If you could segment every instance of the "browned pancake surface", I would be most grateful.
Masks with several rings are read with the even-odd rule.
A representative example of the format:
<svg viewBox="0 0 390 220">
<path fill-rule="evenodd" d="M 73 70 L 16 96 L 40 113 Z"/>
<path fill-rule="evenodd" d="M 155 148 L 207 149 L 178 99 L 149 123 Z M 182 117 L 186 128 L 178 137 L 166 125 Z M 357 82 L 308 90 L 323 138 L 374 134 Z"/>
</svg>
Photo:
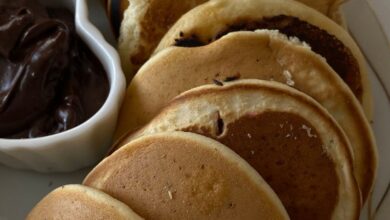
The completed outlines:
<svg viewBox="0 0 390 220">
<path fill-rule="evenodd" d="M 182 129 L 184 130 L 199 133 L 211 137 L 228 146 L 246 160 L 257 170 L 276 192 L 282 201 L 288 212 L 291 219 L 331 219 L 331 215 L 337 201 L 338 180 L 335 171 L 335 165 L 332 160 L 323 150 L 323 144 L 316 131 L 307 121 L 299 116 L 290 113 L 276 112 L 266 112 L 261 114 L 249 115 L 244 116 L 233 122 L 228 124 L 224 131 L 222 119 L 217 120 L 219 124 L 219 128 L 222 135 L 217 136 L 213 135 L 205 129 L 195 127 Z"/>
<path fill-rule="evenodd" d="M 149 57 L 151 53 L 157 45 L 159 41 L 163 36 L 172 24 L 183 14 L 189 10 L 197 5 L 207 1 L 208 0 L 187 0 L 179 3 L 176 1 L 170 1 L 152 0 L 148 3 L 149 5 L 145 13 L 144 18 L 140 21 L 140 25 L 143 31 L 141 33 L 141 38 L 149 44 L 142 44 L 136 54 L 131 57 L 131 62 L 140 67 Z M 173 12 L 168 14 L 167 11 Z"/>
<path fill-rule="evenodd" d="M 192 134 L 178 138 L 169 136 L 162 136 L 143 139 L 135 144 L 131 143 L 114 154 L 107 159 L 91 172 L 83 183 L 100 189 L 131 206 L 136 212 L 148 219 L 285 219 L 279 207 L 275 205 L 274 197 L 270 197 L 269 192 L 259 187 L 257 183 L 240 164 L 239 160 L 226 160 L 226 155 L 221 155 L 221 148 L 203 147 L 204 143 L 193 140 L 192 136 L 209 140 L 208 138 Z"/>
<path fill-rule="evenodd" d="M 141 220 L 143 219 L 131 210 L 131 209 L 121 202 L 116 200 L 108 195 L 104 193 L 88 187 L 80 185 L 66 185 L 56 189 L 50 193 L 37 204 L 27 217 L 28 220 L 55 219 L 67 219 L 71 220 L 75 219 L 80 220 L 104 219 L 127 220 Z"/>
<path fill-rule="evenodd" d="M 181 32 L 174 45 L 186 47 L 201 46 L 210 43 L 231 32 L 242 31 L 253 31 L 259 29 L 263 29 L 278 30 L 282 33 L 290 37 L 295 37 L 309 44 L 312 50 L 325 58 L 327 62 L 346 83 L 358 99 L 360 101 L 362 101 L 362 85 L 358 62 L 354 57 L 349 49 L 339 40 L 334 36 L 316 26 L 292 16 L 279 15 L 274 17 L 264 18 L 258 21 L 242 18 L 231 24 L 226 25 L 226 28 L 219 33 L 214 37 L 208 40 L 208 42 L 204 42 L 194 33 L 187 33 Z"/>
<path fill-rule="evenodd" d="M 348 141 L 343 132 L 330 115 L 315 102 L 307 96 L 280 83 L 257 80 L 238 80 L 230 83 L 219 82 L 214 85 L 198 87 L 184 93 L 176 98 L 158 115 L 151 122 L 134 134 L 127 137 L 120 143 L 125 143 L 141 135 L 165 131 L 173 131 L 177 130 L 195 132 L 212 138 L 229 147 L 243 158 L 262 175 L 278 195 L 286 209 L 291 219 L 323 219 L 340 218 L 357 219 L 360 206 L 360 195 L 353 174 L 350 146 Z"/>
</svg>

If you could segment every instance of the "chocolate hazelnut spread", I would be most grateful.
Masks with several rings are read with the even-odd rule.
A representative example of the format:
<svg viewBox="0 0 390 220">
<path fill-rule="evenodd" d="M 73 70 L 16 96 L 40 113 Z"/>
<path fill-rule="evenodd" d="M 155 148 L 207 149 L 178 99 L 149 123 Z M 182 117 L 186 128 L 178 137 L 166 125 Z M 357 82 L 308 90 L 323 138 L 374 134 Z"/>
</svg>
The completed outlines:
<svg viewBox="0 0 390 220">
<path fill-rule="evenodd" d="M 14 0 L 10 1 L 0 0 L 0 138 L 30 138 L 44 136 L 61 132 L 73 128 L 90 118 L 102 105 L 107 98 L 109 87 L 107 76 L 102 66 L 94 55 L 76 34 L 74 22 L 72 13 L 64 9 L 47 9 L 36 1 L 28 0 Z"/>
<path fill-rule="evenodd" d="M 317 27 L 295 17 L 283 15 L 266 18 L 258 21 L 251 21 L 247 19 L 243 19 L 233 24 L 229 24 L 226 28 L 216 35 L 213 39 L 209 39 L 209 42 L 202 42 L 196 34 L 192 33 L 181 33 L 179 38 L 175 40 L 175 45 L 185 47 L 193 47 L 205 45 L 231 32 L 242 31 L 253 31 L 259 29 L 273 29 L 278 30 L 282 33 L 290 37 L 295 37 L 309 44 L 312 50 L 325 58 L 327 62 L 346 83 L 355 95 L 361 102 L 362 98 L 362 85 L 358 63 L 348 48 L 340 41 L 332 35 Z"/>
<path fill-rule="evenodd" d="M 291 219 L 330 219 L 337 201 L 338 189 L 339 184 L 334 163 L 327 155 L 322 148 L 323 143 L 317 132 L 306 120 L 299 116 L 291 113 L 281 112 L 266 112 L 260 114 L 246 115 L 230 123 L 219 123 L 225 128 L 218 128 L 219 132 L 214 135 L 205 128 L 193 127 L 182 129 L 181 130 L 198 133 L 212 138 L 227 146 L 233 150 L 248 162 L 251 166 L 255 168 L 277 194 L 285 207 Z M 218 117 L 217 121 L 223 120 Z"/>
</svg>

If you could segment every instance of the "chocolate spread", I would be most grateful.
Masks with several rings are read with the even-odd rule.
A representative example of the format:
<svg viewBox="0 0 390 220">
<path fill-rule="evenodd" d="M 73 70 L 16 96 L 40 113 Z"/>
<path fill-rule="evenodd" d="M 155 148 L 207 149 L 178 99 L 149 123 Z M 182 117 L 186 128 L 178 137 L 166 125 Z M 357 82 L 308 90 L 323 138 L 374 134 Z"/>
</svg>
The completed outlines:
<svg viewBox="0 0 390 220">
<path fill-rule="evenodd" d="M 348 48 L 339 40 L 334 36 L 319 28 L 295 17 L 282 15 L 266 18 L 258 21 L 253 21 L 246 19 L 241 20 L 229 25 L 212 39 L 209 39 L 208 42 L 202 42 L 196 34 L 192 33 L 180 33 L 180 37 L 175 40 L 175 46 L 192 47 L 206 45 L 212 41 L 216 40 L 225 35 L 231 32 L 242 31 L 253 31 L 259 29 L 272 29 L 277 30 L 286 35 L 292 37 L 296 37 L 302 41 L 304 41 L 310 45 L 312 50 L 317 53 L 326 58 L 327 62 L 341 78 L 345 81 L 357 98 L 361 101 L 362 99 L 362 85 L 358 63 Z"/>
<path fill-rule="evenodd" d="M 182 129 L 181 130 L 198 133 L 212 138 L 229 147 L 247 161 L 252 167 L 256 169 L 259 173 L 277 194 L 285 207 L 291 219 L 331 219 L 331 215 L 337 202 L 338 186 L 338 181 L 334 163 L 324 151 L 322 141 L 315 129 L 306 120 L 299 116 L 291 113 L 281 112 L 266 112 L 259 114 L 247 115 L 243 116 L 235 121 L 227 124 L 221 123 L 224 128 L 217 127 L 219 131 L 214 135 L 205 128 L 193 127 Z M 219 117 L 217 121 L 223 120 Z"/>
<path fill-rule="evenodd" d="M 72 13 L 64 9 L 47 9 L 36 1 L 30 0 L 0 0 L 0 138 L 30 138 L 44 136 L 61 132 L 77 126 L 92 116 L 102 105 L 107 98 L 109 87 L 107 76 L 101 64 L 88 48 L 76 34 L 74 22 Z"/>
</svg>

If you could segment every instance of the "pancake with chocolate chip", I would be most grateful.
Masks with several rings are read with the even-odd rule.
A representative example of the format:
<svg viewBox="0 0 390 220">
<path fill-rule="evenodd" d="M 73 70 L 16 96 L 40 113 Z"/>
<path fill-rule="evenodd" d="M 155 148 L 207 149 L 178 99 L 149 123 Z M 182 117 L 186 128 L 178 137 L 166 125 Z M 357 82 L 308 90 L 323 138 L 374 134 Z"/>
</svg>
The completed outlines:
<svg viewBox="0 0 390 220">
<path fill-rule="evenodd" d="M 340 26 L 325 16 L 313 9 L 294 1 L 278 0 L 226 0 L 222 1 L 211 1 L 195 8 L 181 17 L 162 39 L 155 51 L 155 54 L 165 48 L 172 46 L 190 47 L 206 45 L 227 34 L 227 33 L 245 30 L 251 31 L 259 29 L 275 29 L 291 37 L 296 37 L 310 45 L 313 51 L 323 56 L 331 67 L 339 74 L 362 104 L 368 118 L 371 119 L 371 109 L 372 101 L 370 89 L 363 56 L 358 47 L 350 35 Z"/>
<path fill-rule="evenodd" d="M 143 66 L 134 78 L 128 88 L 125 100 L 121 110 L 116 134 L 117 138 L 129 131 L 133 131 L 149 122 L 170 100 L 181 93 L 198 86 L 211 83 L 229 81 L 237 79 L 253 79 L 272 80 L 284 83 L 305 93 L 313 98 L 329 111 L 345 131 L 352 145 L 354 153 L 355 174 L 365 199 L 371 190 L 374 182 L 377 165 L 377 156 L 375 140 L 370 126 L 359 103 L 350 90 L 342 80 L 325 61 L 305 44 L 294 38 L 289 38 L 275 31 L 261 30 L 254 32 L 239 32 L 231 33 L 206 46 L 186 48 L 180 47 L 173 47 L 159 53 Z"/>
<path fill-rule="evenodd" d="M 147 125 L 135 133 L 122 140 L 117 146 L 121 146 L 139 136 L 166 131 L 174 131 L 178 130 L 198 133 L 215 139 L 233 150 L 252 165 L 273 189 L 279 197 L 286 208 L 291 219 L 358 219 L 360 204 L 360 194 L 353 173 L 352 159 L 350 153 L 350 144 L 344 133 L 329 113 L 310 97 L 281 83 L 256 80 L 239 80 L 235 82 L 225 83 L 221 82 L 216 85 L 201 86 L 186 92 L 176 98 L 169 104 Z"/>
<path fill-rule="evenodd" d="M 200 219 L 204 220 L 211 219 L 238 219 L 285 219 L 289 218 L 281 202 L 269 186 L 254 169 L 230 149 L 214 140 L 197 134 L 182 132 L 171 132 L 142 137 L 128 144 L 103 161 L 93 169 L 84 181 L 86 185 L 97 188 L 124 202 L 130 206 L 138 213 L 147 219 Z"/>
<path fill-rule="evenodd" d="M 209 0 L 183 0 L 179 1 L 175 0 L 129 0 L 130 4 L 124 13 L 124 18 L 122 21 L 120 28 L 120 34 L 118 42 L 118 49 L 121 59 L 124 72 L 128 81 L 132 78 L 142 64 L 147 61 L 151 54 L 158 44 L 161 39 L 167 31 L 181 15 L 198 5 Z"/>
<path fill-rule="evenodd" d="M 139 217 L 136 213 L 123 203 L 100 191 L 83 185 L 65 185 L 54 190 L 42 199 L 31 211 L 27 217 L 27 220 L 56 219 L 75 219 L 80 220 L 103 219 L 128 220 L 142 220 L 143 218 Z"/>
<path fill-rule="evenodd" d="M 120 28 L 120 34 L 118 47 L 122 62 L 122 66 L 126 75 L 129 81 L 144 62 L 145 63 L 163 36 L 176 21 L 185 13 L 198 5 L 208 1 L 209 0 L 130 0 L 130 5 L 126 10 Z M 298 0 L 301 2 L 316 9 L 326 15 L 342 23 L 339 7 L 343 0 Z"/>
</svg>

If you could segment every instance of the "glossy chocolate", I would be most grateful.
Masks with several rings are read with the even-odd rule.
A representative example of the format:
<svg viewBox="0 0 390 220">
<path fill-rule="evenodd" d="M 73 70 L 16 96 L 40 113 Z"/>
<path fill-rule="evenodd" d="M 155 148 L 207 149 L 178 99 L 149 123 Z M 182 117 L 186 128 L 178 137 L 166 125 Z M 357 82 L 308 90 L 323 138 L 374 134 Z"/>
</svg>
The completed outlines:
<svg viewBox="0 0 390 220">
<path fill-rule="evenodd" d="M 109 88 L 107 76 L 102 66 L 97 59 L 76 34 L 72 13 L 64 9 L 46 9 L 36 1 L 28 0 L 16 0 L 10 1 L 0 0 L 0 138 L 30 138 L 44 136 L 61 132 L 77 126 L 92 116 L 102 105 L 107 97 Z"/>
</svg>

